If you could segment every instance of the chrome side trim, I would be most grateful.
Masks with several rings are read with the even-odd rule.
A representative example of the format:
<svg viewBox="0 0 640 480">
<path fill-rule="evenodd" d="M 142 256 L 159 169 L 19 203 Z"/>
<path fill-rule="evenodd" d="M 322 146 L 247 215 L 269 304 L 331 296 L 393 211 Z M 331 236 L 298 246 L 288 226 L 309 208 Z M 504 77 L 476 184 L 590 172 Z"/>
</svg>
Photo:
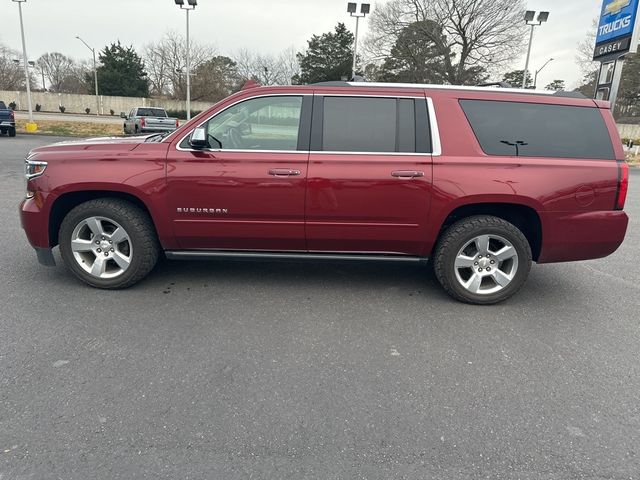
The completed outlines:
<svg viewBox="0 0 640 480">
<path fill-rule="evenodd" d="M 243 260 L 263 260 L 267 261 L 282 260 L 310 260 L 333 261 L 363 261 L 415 263 L 419 263 L 428 261 L 427 257 L 410 256 L 398 254 L 369 254 L 347 253 L 309 253 L 257 251 L 229 251 L 207 250 L 189 250 L 185 251 L 164 251 L 168 259 L 185 260 L 220 259 Z"/>
<path fill-rule="evenodd" d="M 437 118 L 433 101 L 430 97 L 426 97 L 427 103 L 429 119 L 430 128 L 431 132 L 432 150 L 431 156 L 442 156 L 442 148 Z"/>
</svg>

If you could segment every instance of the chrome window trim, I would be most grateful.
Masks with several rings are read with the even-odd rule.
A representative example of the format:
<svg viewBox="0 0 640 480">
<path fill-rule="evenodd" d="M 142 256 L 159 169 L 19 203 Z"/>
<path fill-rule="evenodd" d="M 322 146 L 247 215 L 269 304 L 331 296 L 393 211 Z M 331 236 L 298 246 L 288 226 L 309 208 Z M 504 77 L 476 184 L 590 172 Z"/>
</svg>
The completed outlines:
<svg viewBox="0 0 640 480">
<path fill-rule="evenodd" d="M 429 126 L 431 134 L 431 139 L 432 148 L 431 156 L 442 156 L 442 148 L 440 136 L 438 123 L 434 105 L 432 98 L 426 97 L 428 111 L 429 121 Z"/>
<path fill-rule="evenodd" d="M 307 153 L 314 154 L 341 155 L 364 155 L 397 156 L 429 156 L 432 154 L 425 152 L 386 152 L 364 151 L 320 151 L 314 150 Z"/>
<path fill-rule="evenodd" d="M 179 140 L 176 145 L 176 149 L 180 151 L 190 151 L 194 152 L 203 151 L 215 151 L 219 152 L 223 151 L 228 152 L 239 152 L 243 151 L 248 152 L 282 152 L 303 153 L 306 151 L 294 150 L 285 150 L 281 151 L 277 150 L 254 150 L 250 149 L 246 150 L 222 149 L 203 149 L 181 148 L 180 145 L 196 128 L 201 127 L 210 120 L 230 108 L 240 103 L 258 98 L 292 96 L 296 97 L 313 96 L 313 93 L 271 93 L 267 94 L 257 95 L 240 99 L 227 106 L 223 109 L 211 115 L 191 129 L 183 136 Z"/>
<path fill-rule="evenodd" d="M 269 93 L 240 99 L 208 117 L 201 122 L 179 139 L 176 144 L 176 150 L 190 152 L 221 152 L 254 153 L 277 153 L 302 154 L 306 153 L 323 154 L 364 155 L 366 154 L 377 155 L 406 156 L 423 156 L 427 155 L 436 156 L 442 155 L 441 143 L 438 124 L 433 101 L 430 97 L 415 95 L 364 94 L 332 93 L 322 94 L 324 93 L 285 93 L 279 94 Z M 195 128 L 200 127 L 216 116 L 222 113 L 228 109 L 242 102 L 256 98 L 292 96 L 313 96 L 320 95 L 325 97 L 336 96 L 362 97 L 385 98 L 401 98 L 422 99 L 426 98 L 429 118 L 429 126 L 431 135 L 432 149 L 432 153 L 420 152 L 379 152 L 367 151 L 363 152 L 345 151 L 322 151 L 300 150 L 266 150 L 244 149 L 201 149 L 183 148 L 179 146 L 192 132 Z M 172 136 L 170 134 L 163 142 Z"/>
</svg>

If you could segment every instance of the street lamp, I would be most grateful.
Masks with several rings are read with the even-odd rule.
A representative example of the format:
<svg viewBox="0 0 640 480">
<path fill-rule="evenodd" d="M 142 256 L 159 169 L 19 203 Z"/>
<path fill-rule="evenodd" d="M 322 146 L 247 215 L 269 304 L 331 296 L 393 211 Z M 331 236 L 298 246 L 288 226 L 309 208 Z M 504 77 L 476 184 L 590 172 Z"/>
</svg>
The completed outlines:
<svg viewBox="0 0 640 480">
<path fill-rule="evenodd" d="M 347 10 L 351 17 L 356 17 L 356 25 L 354 41 L 353 61 L 352 68 L 352 79 L 355 78 L 356 70 L 357 49 L 359 18 L 364 17 L 370 12 L 370 4 L 365 3 L 361 4 L 360 14 L 356 13 L 357 7 L 357 3 L 353 2 L 349 2 Z"/>
<path fill-rule="evenodd" d="M 23 56 L 23 64 L 26 82 L 27 97 L 29 117 L 29 122 L 26 126 L 27 131 L 33 131 L 37 130 L 37 126 L 34 122 L 33 115 L 31 94 L 30 83 L 29 66 L 27 58 L 22 12 L 22 8 L 21 4 L 27 0 L 11 0 L 18 3 L 22 44 Z"/>
<path fill-rule="evenodd" d="M 190 10 L 194 10 L 197 5 L 197 0 L 187 0 L 187 6 L 184 0 L 174 0 L 176 5 L 177 5 L 182 9 L 186 11 L 186 77 L 187 81 L 186 104 L 187 121 L 191 120 L 190 101 L 191 78 L 190 69 L 190 46 L 189 23 L 189 14 Z"/>
<path fill-rule="evenodd" d="M 96 115 L 99 115 L 100 111 L 100 105 L 98 87 L 97 67 L 96 64 L 96 56 L 95 49 L 91 47 L 80 37 L 76 36 L 75 38 L 79 40 L 92 52 L 93 56 L 93 61 L 94 79 L 95 85 L 96 107 Z"/>
<path fill-rule="evenodd" d="M 528 70 L 530 56 L 534 32 L 534 28 L 544 23 L 548 20 L 549 12 L 543 11 L 539 12 L 537 19 L 535 20 L 536 11 L 526 10 L 524 19 L 526 24 L 527 25 L 531 26 L 531 30 L 527 54 L 524 72 L 523 73 L 522 88 L 524 89 L 526 86 L 526 81 Z"/>
<path fill-rule="evenodd" d="M 534 78 L 534 90 L 537 86 L 537 77 L 540 72 L 552 61 L 554 60 L 553 58 L 549 58 L 542 66 L 540 69 L 536 70 Z"/>
</svg>

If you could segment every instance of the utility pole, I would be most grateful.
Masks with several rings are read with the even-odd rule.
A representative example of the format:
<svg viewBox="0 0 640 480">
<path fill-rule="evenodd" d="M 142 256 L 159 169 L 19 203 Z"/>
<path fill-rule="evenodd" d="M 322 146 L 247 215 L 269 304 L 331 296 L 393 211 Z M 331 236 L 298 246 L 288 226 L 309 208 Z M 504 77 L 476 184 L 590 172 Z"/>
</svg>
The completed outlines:
<svg viewBox="0 0 640 480">
<path fill-rule="evenodd" d="M 357 8 L 357 4 L 353 2 L 349 2 L 347 10 L 351 17 L 356 17 L 356 25 L 354 41 L 353 57 L 352 68 L 352 74 L 351 78 L 354 79 L 356 74 L 357 50 L 358 40 L 359 20 L 362 16 L 363 19 L 370 11 L 370 4 L 361 4 L 360 14 L 356 13 Z"/>
</svg>

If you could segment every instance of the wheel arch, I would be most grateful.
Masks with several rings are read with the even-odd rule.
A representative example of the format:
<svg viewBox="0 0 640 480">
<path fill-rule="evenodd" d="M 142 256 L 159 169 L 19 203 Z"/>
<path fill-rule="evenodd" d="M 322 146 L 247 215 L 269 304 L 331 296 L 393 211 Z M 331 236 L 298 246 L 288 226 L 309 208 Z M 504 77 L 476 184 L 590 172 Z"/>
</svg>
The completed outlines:
<svg viewBox="0 0 640 480">
<path fill-rule="evenodd" d="M 511 223 L 519 229 L 525 236 L 531 248 L 533 260 L 537 261 L 541 251 L 543 234 L 542 225 L 542 221 L 537 211 L 532 207 L 527 205 L 515 203 L 489 202 L 481 202 L 462 205 L 455 208 L 446 215 L 441 225 L 437 238 L 439 240 L 443 233 L 454 223 L 460 220 L 471 216 L 480 215 L 489 215 L 497 217 L 507 221 Z M 437 244 L 437 240 L 434 246 L 434 251 Z"/>
<path fill-rule="evenodd" d="M 86 190 L 84 191 L 76 191 L 64 193 L 58 197 L 52 205 L 50 210 L 48 231 L 50 248 L 56 246 L 59 242 L 58 236 L 61 224 L 66 215 L 74 208 L 79 205 L 88 201 L 100 198 L 115 198 L 130 202 L 138 207 L 148 215 L 156 231 L 156 236 L 158 236 L 157 226 L 155 224 L 154 218 L 145 202 L 135 195 L 126 192 L 109 190 Z"/>
</svg>

